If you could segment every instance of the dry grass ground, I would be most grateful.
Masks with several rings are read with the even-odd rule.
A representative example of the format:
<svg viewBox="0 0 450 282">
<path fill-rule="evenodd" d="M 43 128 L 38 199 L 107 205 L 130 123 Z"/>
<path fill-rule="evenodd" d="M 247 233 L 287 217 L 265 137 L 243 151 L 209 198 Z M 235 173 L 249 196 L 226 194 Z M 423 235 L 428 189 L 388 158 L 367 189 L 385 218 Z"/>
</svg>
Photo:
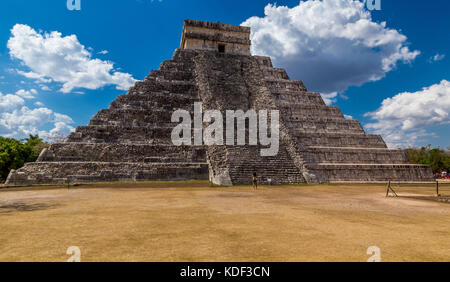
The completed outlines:
<svg viewBox="0 0 450 282">
<path fill-rule="evenodd" d="M 368 246 L 378 246 L 381 250 L 382 261 L 450 261 L 450 204 L 421 198 L 435 194 L 433 186 L 402 187 L 396 191 L 405 198 L 386 198 L 384 185 L 354 184 L 262 187 L 261 191 L 253 191 L 250 186 L 226 188 L 209 187 L 205 182 L 164 183 L 116 184 L 101 184 L 73 187 L 69 190 L 63 187 L 42 187 L 6 189 L 0 189 L 0 261 L 67 261 L 66 249 L 70 246 L 80 246 L 82 261 L 365 261 L 370 257 L 366 253 Z M 442 185 L 440 193 L 450 195 L 450 185 Z"/>
</svg>

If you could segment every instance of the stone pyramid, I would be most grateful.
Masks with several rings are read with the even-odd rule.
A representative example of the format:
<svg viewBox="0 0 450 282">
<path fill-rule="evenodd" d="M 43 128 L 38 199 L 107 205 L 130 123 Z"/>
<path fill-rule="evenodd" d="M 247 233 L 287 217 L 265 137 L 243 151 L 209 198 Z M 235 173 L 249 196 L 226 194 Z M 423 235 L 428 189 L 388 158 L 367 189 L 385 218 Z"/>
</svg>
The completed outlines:
<svg viewBox="0 0 450 282">
<path fill-rule="evenodd" d="M 151 71 L 144 81 L 137 82 L 129 91 L 112 102 L 109 108 L 98 112 L 91 120 L 88 126 L 79 126 L 63 143 L 55 143 L 41 153 L 38 160 L 10 173 L 6 185 L 17 185 L 77 182 L 208 179 L 217 184 L 228 185 L 249 183 L 251 172 L 257 172 L 262 183 L 283 184 L 352 181 L 432 181 L 432 172 L 428 166 L 410 164 L 403 150 L 388 149 L 381 136 L 366 134 L 358 121 L 345 119 L 338 106 L 326 106 L 319 93 L 308 92 L 301 81 L 291 80 L 284 69 L 273 68 L 270 57 L 250 56 L 250 28 L 246 27 L 190 20 L 185 20 L 180 48 L 175 51 L 172 60 L 164 61 L 156 71 Z M 200 146 L 174 146 L 170 136 L 175 124 L 171 122 L 172 113 L 179 108 L 193 113 L 195 102 L 202 102 L 203 109 L 225 110 L 274 109 L 280 111 L 280 143 L 278 155 L 270 157 L 260 157 L 260 146 L 230 146 L 226 145 Z"/>
</svg>

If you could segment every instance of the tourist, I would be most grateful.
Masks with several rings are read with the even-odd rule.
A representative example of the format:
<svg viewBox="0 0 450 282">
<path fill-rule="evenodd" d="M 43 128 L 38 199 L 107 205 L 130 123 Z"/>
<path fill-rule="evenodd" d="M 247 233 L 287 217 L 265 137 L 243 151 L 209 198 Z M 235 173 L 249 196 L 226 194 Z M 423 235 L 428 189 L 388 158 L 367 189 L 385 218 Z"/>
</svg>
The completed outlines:
<svg viewBox="0 0 450 282">
<path fill-rule="evenodd" d="M 254 189 L 256 190 L 258 189 L 257 186 L 257 176 L 256 172 L 254 172 L 251 178 L 252 180 L 252 184 Z"/>
</svg>

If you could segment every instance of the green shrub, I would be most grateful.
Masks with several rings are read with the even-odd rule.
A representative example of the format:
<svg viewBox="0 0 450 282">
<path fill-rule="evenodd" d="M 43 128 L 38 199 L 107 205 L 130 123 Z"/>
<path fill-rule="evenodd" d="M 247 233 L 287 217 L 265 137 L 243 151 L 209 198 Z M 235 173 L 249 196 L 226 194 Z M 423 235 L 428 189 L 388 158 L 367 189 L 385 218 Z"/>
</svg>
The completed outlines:
<svg viewBox="0 0 450 282">
<path fill-rule="evenodd" d="M 36 135 L 30 135 L 29 138 L 20 141 L 10 138 L 0 137 L 0 179 L 4 181 L 7 177 L 11 169 L 17 169 L 23 166 L 27 162 L 34 162 L 38 157 L 42 149 L 48 147 L 47 143 L 43 142 L 43 140 Z"/>
<path fill-rule="evenodd" d="M 444 150 L 439 148 L 433 148 L 433 149 L 429 146 L 425 147 L 419 148 L 409 148 L 405 150 L 406 153 L 411 163 L 416 164 L 424 164 L 429 165 L 432 169 L 434 173 L 439 173 L 443 171 L 450 171 L 450 153 L 448 150 Z"/>
</svg>

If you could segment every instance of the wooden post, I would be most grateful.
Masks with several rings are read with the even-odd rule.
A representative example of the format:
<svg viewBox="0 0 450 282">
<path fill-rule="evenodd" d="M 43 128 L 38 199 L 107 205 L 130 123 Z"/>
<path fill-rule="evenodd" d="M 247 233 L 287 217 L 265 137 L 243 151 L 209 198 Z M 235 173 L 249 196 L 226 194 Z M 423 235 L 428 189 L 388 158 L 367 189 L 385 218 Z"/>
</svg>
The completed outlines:
<svg viewBox="0 0 450 282">
<path fill-rule="evenodd" d="M 439 182 L 440 181 L 436 180 L 436 196 L 439 197 L 440 196 L 439 193 Z"/>
</svg>

